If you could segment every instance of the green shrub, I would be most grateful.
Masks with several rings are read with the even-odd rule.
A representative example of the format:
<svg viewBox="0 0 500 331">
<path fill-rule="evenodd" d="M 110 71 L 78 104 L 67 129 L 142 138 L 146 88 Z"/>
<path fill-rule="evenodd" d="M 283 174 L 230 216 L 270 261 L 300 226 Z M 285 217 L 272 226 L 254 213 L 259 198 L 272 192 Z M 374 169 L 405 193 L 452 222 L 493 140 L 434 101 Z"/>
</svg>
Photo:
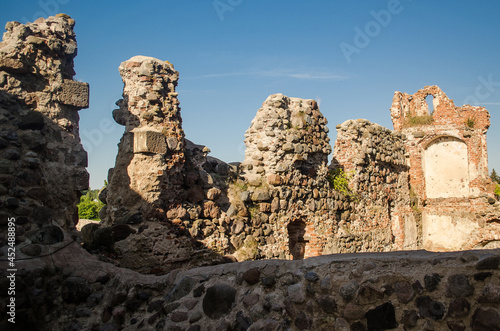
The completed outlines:
<svg viewBox="0 0 500 331">
<path fill-rule="evenodd" d="M 500 196 L 500 184 L 497 184 L 495 190 L 495 195 L 496 195 Z"/>
<path fill-rule="evenodd" d="M 431 124 L 434 120 L 432 115 L 428 114 L 428 115 L 415 116 L 411 116 L 406 119 L 405 127 L 409 127 L 427 125 Z"/>
<path fill-rule="evenodd" d="M 78 204 L 78 211 L 79 217 L 80 219 L 99 220 L 99 212 L 102 207 L 98 205 L 98 203 L 91 201 L 86 201 Z"/>
<path fill-rule="evenodd" d="M 98 194 L 99 190 L 90 190 L 84 192 L 85 194 L 80 197 L 80 201 L 78 205 L 77 204 L 78 210 L 79 219 L 99 220 L 99 212 L 105 204 L 98 200 Z"/>
</svg>

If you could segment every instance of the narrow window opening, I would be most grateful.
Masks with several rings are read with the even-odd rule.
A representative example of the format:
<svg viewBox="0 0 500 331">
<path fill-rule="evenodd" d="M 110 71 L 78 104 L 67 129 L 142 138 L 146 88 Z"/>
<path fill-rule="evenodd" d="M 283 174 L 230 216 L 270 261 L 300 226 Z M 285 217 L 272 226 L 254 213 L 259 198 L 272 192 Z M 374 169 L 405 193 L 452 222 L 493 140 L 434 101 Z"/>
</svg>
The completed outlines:
<svg viewBox="0 0 500 331">
<path fill-rule="evenodd" d="M 434 97 L 432 95 L 428 95 L 425 99 L 428 106 L 428 110 L 430 115 L 432 115 L 434 111 L 434 103 L 433 105 Z"/>
</svg>

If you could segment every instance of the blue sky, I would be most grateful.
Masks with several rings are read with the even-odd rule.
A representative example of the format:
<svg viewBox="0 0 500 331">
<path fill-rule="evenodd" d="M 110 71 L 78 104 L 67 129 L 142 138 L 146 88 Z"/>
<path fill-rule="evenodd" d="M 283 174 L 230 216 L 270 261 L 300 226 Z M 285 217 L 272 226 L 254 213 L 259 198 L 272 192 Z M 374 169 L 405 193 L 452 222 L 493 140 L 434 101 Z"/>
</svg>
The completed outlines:
<svg viewBox="0 0 500 331">
<path fill-rule="evenodd" d="M 23 23 L 62 12 L 75 18 L 79 54 L 75 61 L 76 79 L 91 83 L 90 109 L 80 110 L 81 137 L 88 152 L 92 188 L 101 188 L 109 167 L 114 166 L 118 143 L 124 129 L 112 120 L 111 113 L 122 93 L 123 84 L 117 69 L 120 63 L 135 55 L 144 55 L 170 61 L 180 73 L 178 89 L 186 137 L 196 143 L 207 145 L 212 151 L 211 155 L 227 162 L 244 160 L 244 134 L 262 103 L 270 94 L 281 93 L 290 96 L 319 100 L 321 112 L 328 118 L 332 145 L 336 138 L 335 126 L 349 119 L 364 118 L 392 129 L 389 111 L 395 90 L 412 93 L 426 85 L 438 85 L 459 107 L 465 102 L 486 107 L 491 113 L 491 126 L 488 132 L 489 167 L 500 171 L 500 68 L 498 64 L 500 51 L 499 23 L 500 2 L 495 0 L 442 2 L 426 0 L 354 1 L 327 0 L 305 1 L 284 0 L 268 1 L 249 0 L 131 1 L 24 0 L 2 2 L 0 18 L 3 23 L 15 20 Z"/>
</svg>

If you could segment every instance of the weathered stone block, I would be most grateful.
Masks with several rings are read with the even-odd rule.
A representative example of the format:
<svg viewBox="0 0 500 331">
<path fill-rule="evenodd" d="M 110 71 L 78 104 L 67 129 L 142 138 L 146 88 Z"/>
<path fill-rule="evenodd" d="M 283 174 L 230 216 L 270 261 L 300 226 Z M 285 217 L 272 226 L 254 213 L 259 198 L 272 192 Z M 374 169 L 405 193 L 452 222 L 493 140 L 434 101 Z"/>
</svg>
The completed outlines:
<svg viewBox="0 0 500 331">
<path fill-rule="evenodd" d="M 275 174 L 271 174 L 267 176 L 268 183 L 271 185 L 276 186 L 283 184 L 282 183 L 282 179 L 280 175 Z"/>
<path fill-rule="evenodd" d="M 165 136 L 159 132 L 153 131 L 135 131 L 134 134 L 134 153 L 148 153 L 163 154 L 167 152 L 167 144 Z"/>
<path fill-rule="evenodd" d="M 21 73 L 27 72 L 27 67 L 23 63 L 23 62 L 17 59 L 7 58 L 4 58 L 0 59 L 0 71 L 13 72 L 23 72 Z"/>
<path fill-rule="evenodd" d="M 207 293 L 203 300 L 203 311 L 209 318 L 214 319 L 219 319 L 230 312 L 236 297 L 236 290 L 230 286 L 225 284 L 217 284 L 207 289 Z"/>
<path fill-rule="evenodd" d="M 80 108 L 88 108 L 89 104 L 89 84 L 87 83 L 78 82 L 71 80 L 64 80 L 62 86 L 62 90 L 59 96 L 61 103 L 67 105 L 74 106 Z"/>
<path fill-rule="evenodd" d="M 417 131 L 413 133 L 413 136 L 416 138 L 423 138 L 425 135 L 426 134 L 422 131 Z"/>
<path fill-rule="evenodd" d="M 263 188 L 258 188 L 252 195 L 251 197 L 252 201 L 265 201 L 270 199 L 269 191 L 267 189 Z"/>
</svg>

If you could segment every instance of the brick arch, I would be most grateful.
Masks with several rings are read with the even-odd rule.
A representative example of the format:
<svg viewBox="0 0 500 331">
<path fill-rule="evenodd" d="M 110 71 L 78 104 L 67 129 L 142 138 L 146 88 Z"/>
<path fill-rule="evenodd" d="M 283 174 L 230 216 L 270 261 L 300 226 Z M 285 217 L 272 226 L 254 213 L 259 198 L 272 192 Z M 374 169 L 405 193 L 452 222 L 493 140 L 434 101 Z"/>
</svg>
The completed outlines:
<svg viewBox="0 0 500 331">
<path fill-rule="evenodd" d="M 318 256 L 322 255 L 324 243 L 327 238 L 323 235 L 318 234 L 316 230 L 317 224 L 309 219 L 299 216 L 291 220 L 286 226 L 288 237 L 288 247 L 291 258 L 295 260 Z"/>
<path fill-rule="evenodd" d="M 306 223 L 300 219 L 296 219 L 288 224 L 287 228 L 288 232 L 289 250 L 293 260 L 298 260 L 303 259 L 306 255 L 306 247 L 309 241 L 305 238 L 306 236 Z"/>
<path fill-rule="evenodd" d="M 421 143 L 423 150 L 427 149 L 429 146 L 436 142 L 436 140 L 443 138 L 447 138 L 459 141 L 465 144 L 467 144 L 466 141 L 459 137 L 454 135 L 449 134 L 443 135 L 437 135 L 433 134 L 435 135 L 430 135 L 424 138 Z"/>
</svg>

